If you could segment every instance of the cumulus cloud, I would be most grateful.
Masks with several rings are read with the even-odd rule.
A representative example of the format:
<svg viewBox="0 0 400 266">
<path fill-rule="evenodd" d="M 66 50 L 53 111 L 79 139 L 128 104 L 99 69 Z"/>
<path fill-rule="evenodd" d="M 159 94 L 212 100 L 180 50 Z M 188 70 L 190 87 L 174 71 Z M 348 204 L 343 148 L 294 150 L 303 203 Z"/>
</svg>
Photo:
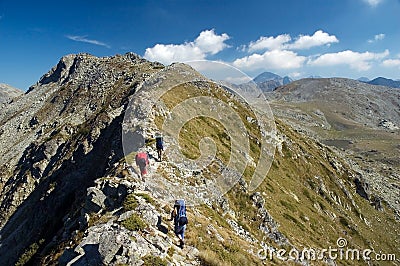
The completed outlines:
<svg viewBox="0 0 400 266">
<path fill-rule="evenodd" d="M 380 34 L 375 35 L 373 39 L 368 40 L 369 43 L 372 43 L 377 41 L 382 40 L 385 38 L 385 34 L 382 33 Z"/>
<path fill-rule="evenodd" d="M 271 50 L 279 49 L 283 48 L 285 43 L 286 43 L 292 40 L 289 34 L 281 34 L 283 35 L 279 35 L 276 37 L 271 36 L 269 37 L 260 37 L 257 41 L 253 42 L 250 42 L 249 46 L 248 47 L 248 51 L 251 52 L 268 49 Z"/>
<path fill-rule="evenodd" d="M 215 30 L 205 30 L 207 31 L 202 31 L 195 41 L 195 46 L 205 53 L 208 53 L 215 54 L 221 51 L 228 46 L 225 42 L 225 41 L 229 39 L 229 37 L 225 32 L 221 35 L 216 35 L 214 31 Z"/>
<path fill-rule="evenodd" d="M 371 62 L 375 60 L 383 59 L 385 57 L 389 55 L 388 49 L 381 53 L 376 53 L 366 52 L 362 53 L 356 52 L 349 50 L 345 50 L 347 51 L 343 51 L 336 53 L 329 53 L 321 55 L 315 59 L 309 61 L 308 64 L 314 66 L 318 66 L 322 67 L 326 66 L 347 65 L 351 68 L 357 70 L 362 71 L 367 70 L 371 68 Z"/>
<path fill-rule="evenodd" d="M 213 29 L 209 30 L 202 31 L 199 35 L 194 41 L 190 42 L 186 42 L 182 44 L 157 44 L 154 46 L 145 50 L 144 58 L 145 58 L 151 61 L 158 61 L 164 64 L 169 64 L 173 62 L 179 62 L 194 60 L 200 60 L 205 59 L 207 55 L 213 55 L 221 51 L 229 46 L 224 42 L 230 38 L 225 32 L 221 35 L 217 35 Z"/>
<path fill-rule="evenodd" d="M 317 30 L 312 36 L 306 35 L 300 35 L 296 40 L 294 43 L 288 45 L 288 48 L 293 49 L 308 49 L 312 47 L 320 46 L 325 45 L 330 45 L 330 44 L 339 42 L 335 35 L 329 35 L 328 33 L 321 31 L 323 30 Z"/>
<path fill-rule="evenodd" d="M 282 34 L 275 37 L 272 36 L 268 37 L 261 36 L 257 41 L 251 42 L 248 46 L 248 51 L 250 52 L 266 50 L 289 50 L 294 49 L 296 50 L 307 49 L 318 46 L 328 45 L 339 42 L 335 35 L 330 35 L 322 30 L 318 30 L 312 35 L 300 35 L 296 38 L 294 42 L 290 43 L 293 40 L 289 34 Z"/>
<path fill-rule="evenodd" d="M 66 38 L 67 38 L 74 41 L 87 43 L 96 45 L 101 46 L 107 47 L 108 48 L 112 48 L 109 45 L 103 42 L 97 40 L 91 39 L 87 39 L 87 36 L 81 36 L 67 35 Z"/>
<path fill-rule="evenodd" d="M 258 54 L 256 53 L 242 58 L 236 59 L 233 63 L 234 66 L 239 68 L 239 69 L 251 71 L 251 70 L 264 69 L 290 69 L 302 67 L 307 57 L 300 56 L 296 53 L 292 51 L 284 50 L 273 50 L 271 51 L 267 51 L 262 54 Z"/>
<path fill-rule="evenodd" d="M 384 60 L 382 63 L 383 66 L 388 67 L 400 67 L 400 59 L 386 59 L 388 60 Z"/>
<path fill-rule="evenodd" d="M 375 7 L 384 1 L 382 0 L 363 0 L 363 1 L 372 7 Z"/>
<path fill-rule="evenodd" d="M 288 34 L 282 34 L 277 36 L 261 37 L 257 40 L 249 43 L 246 47 L 248 52 L 253 53 L 248 56 L 236 59 L 233 63 L 233 65 L 243 70 L 270 69 L 293 69 L 302 67 L 307 59 L 307 57 L 299 55 L 292 50 L 300 50 L 318 46 L 327 45 L 339 42 L 336 36 L 327 33 L 321 30 L 317 30 L 313 35 L 300 35 L 293 41 L 292 37 Z M 255 53 L 257 51 L 261 51 L 261 53 Z"/>
</svg>

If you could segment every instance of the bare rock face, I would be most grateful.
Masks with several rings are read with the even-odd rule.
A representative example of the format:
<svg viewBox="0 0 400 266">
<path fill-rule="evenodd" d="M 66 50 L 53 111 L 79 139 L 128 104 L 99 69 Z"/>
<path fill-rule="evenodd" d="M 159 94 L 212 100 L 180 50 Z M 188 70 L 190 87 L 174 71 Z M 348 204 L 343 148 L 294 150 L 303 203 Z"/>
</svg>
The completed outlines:
<svg viewBox="0 0 400 266">
<path fill-rule="evenodd" d="M 145 76 L 157 70 L 160 64 L 148 62 L 133 53 L 111 57 L 99 58 L 87 54 L 69 55 L 62 58 L 59 63 L 25 94 L 0 111 L 1 152 L 0 159 L 1 166 L 0 181 L 0 243 L 0 260 L 7 264 L 14 263 L 28 245 L 50 237 L 60 229 L 60 221 L 86 193 L 86 189 L 93 180 L 104 175 L 104 171 L 110 164 L 123 157 L 120 139 L 120 126 L 123 116 L 123 111 L 128 101 L 128 97 L 133 94 Z M 93 193 L 91 208 L 103 208 L 105 198 L 100 194 Z"/>
<path fill-rule="evenodd" d="M 9 101 L 18 96 L 22 95 L 23 93 L 22 91 L 7 84 L 1 83 L 0 84 L 0 104 L 9 102 Z"/>
</svg>

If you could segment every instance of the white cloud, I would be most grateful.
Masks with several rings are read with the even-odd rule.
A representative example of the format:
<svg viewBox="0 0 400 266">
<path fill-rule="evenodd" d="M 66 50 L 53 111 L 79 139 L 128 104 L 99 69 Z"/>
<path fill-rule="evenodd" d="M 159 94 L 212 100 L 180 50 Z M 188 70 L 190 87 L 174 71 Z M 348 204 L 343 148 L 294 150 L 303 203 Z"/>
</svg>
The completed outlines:
<svg viewBox="0 0 400 266">
<path fill-rule="evenodd" d="M 268 49 L 271 50 L 279 49 L 283 48 L 283 45 L 288 42 L 292 40 L 289 34 L 281 34 L 283 35 L 279 35 L 276 37 L 260 37 L 257 41 L 253 42 L 250 42 L 248 50 L 251 52 Z"/>
<path fill-rule="evenodd" d="M 381 53 L 376 53 L 366 52 L 362 53 L 356 52 L 349 50 L 336 53 L 330 53 L 324 54 L 320 56 L 315 59 L 308 62 L 309 65 L 324 67 L 324 66 L 347 65 L 351 68 L 357 70 L 361 71 L 370 69 L 371 65 L 371 61 L 378 60 L 383 58 L 389 55 L 388 49 Z"/>
<path fill-rule="evenodd" d="M 362 0 L 372 7 L 375 7 L 384 1 L 382 0 Z"/>
<path fill-rule="evenodd" d="M 300 35 L 298 38 L 294 43 L 288 45 L 289 50 L 290 49 L 308 49 L 312 47 L 326 45 L 330 45 L 331 43 L 335 43 L 339 42 L 335 35 L 329 35 L 328 33 L 321 31 L 323 30 L 317 30 L 312 36 L 306 35 Z"/>
<path fill-rule="evenodd" d="M 290 69 L 302 67 L 307 57 L 297 55 L 295 52 L 286 50 L 274 50 L 270 51 L 267 51 L 261 55 L 256 53 L 242 58 L 236 59 L 232 64 L 242 70 L 247 70 L 245 71 L 260 69 Z"/>
<path fill-rule="evenodd" d="M 202 31 L 199 35 L 194 41 L 181 44 L 157 44 L 151 48 L 147 48 L 143 57 L 151 61 L 158 61 L 164 64 L 169 64 L 173 62 L 180 62 L 194 60 L 200 60 L 205 59 L 207 55 L 214 55 L 229 46 L 224 42 L 230 38 L 226 33 L 219 35 L 215 34 L 214 29 Z"/>
<path fill-rule="evenodd" d="M 154 47 L 146 49 L 144 57 L 145 58 L 151 61 L 158 61 L 164 64 L 169 64 L 173 62 L 179 62 L 195 60 L 201 60 L 205 58 L 205 53 L 201 51 L 198 47 L 195 47 L 193 43 L 187 43 L 178 45 L 170 44 L 166 45 L 162 44 L 156 44 Z"/>
<path fill-rule="evenodd" d="M 298 49 L 296 50 L 307 49 L 318 46 L 327 45 L 339 42 L 335 35 L 331 35 L 321 30 L 317 30 L 312 36 L 308 35 L 299 35 L 294 42 L 290 43 L 293 40 L 289 34 L 282 34 L 275 37 L 272 36 L 268 37 L 261 36 L 258 40 L 254 42 L 250 42 L 248 46 L 248 51 L 251 52 L 263 50 L 280 50 L 287 49 L 285 50 Z"/>
<path fill-rule="evenodd" d="M 383 66 L 388 67 L 400 67 L 400 59 L 386 59 L 388 60 L 384 60 L 382 63 Z"/>
<path fill-rule="evenodd" d="M 381 33 L 382 34 L 378 34 L 374 36 L 374 39 L 371 39 L 367 41 L 370 43 L 372 43 L 377 41 L 382 40 L 385 38 L 385 34 Z"/>
<path fill-rule="evenodd" d="M 205 53 L 215 54 L 221 51 L 225 48 L 229 46 L 223 42 L 229 39 L 229 37 L 225 32 L 221 35 L 216 35 L 214 31 L 215 30 L 205 30 L 207 31 L 202 31 L 195 41 L 195 46 Z"/>
<path fill-rule="evenodd" d="M 85 38 L 88 36 L 79 36 L 67 35 L 66 38 L 67 38 L 74 41 L 87 43 L 96 45 L 101 46 L 108 47 L 106 48 L 111 48 L 108 44 L 101 42 L 97 40 L 89 39 Z"/>
</svg>

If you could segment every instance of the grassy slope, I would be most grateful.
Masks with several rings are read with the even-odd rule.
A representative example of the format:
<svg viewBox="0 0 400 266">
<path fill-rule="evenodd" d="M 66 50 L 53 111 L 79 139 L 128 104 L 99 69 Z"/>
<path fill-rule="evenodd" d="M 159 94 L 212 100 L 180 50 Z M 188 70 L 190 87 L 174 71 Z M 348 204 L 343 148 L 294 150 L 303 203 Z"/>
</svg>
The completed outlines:
<svg viewBox="0 0 400 266">
<path fill-rule="evenodd" d="M 321 248 L 336 247 L 336 240 L 340 237 L 347 238 L 350 248 L 373 248 L 378 251 L 395 253 L 399 251 L 395 241 L 399 241 L 399 235 L 392 233 L 399 229 L 391 210 L 386 207 L 384 212 L 377 212 L 370 204 L 355 193 L 350 170 L 339 158 L 334 159 L 344 165 L 342 169 L 336 170 L 329 158 L 335 157 L 332 151 L 294 131 L 282 121 L 276 121 L 278 131 L 287 138 L 282 147 L 282 154 L 276 152 L 275 160 L 267 177 L 257 191 L 261 192 L 266 200 L 265 207 L 280 225 L 279 230 L 298 248 L 306 247 Z M 257 251 L 257 244 L 252 245 L 233 234 L 232 230 L 226 220 L 230 214 L 224 215 L 220 207 L 214 204 L 212 208 L 204 206 L 198 207 L 191 211 L 191 225 L 188 231 L 188 243 L 199 247 L 205 265 L 234 265 L 241 264 L 248 265 L 262 263 L 256 256 L 249 254 L 248 250 Z M 264 240 L 270 245 L 275 246 L 258 228 L 262 220 L 257 214 L 257 210 L 250 198 L 250 193 L 243 191 L 238 185 L 226 195 L 230 206 L 234 210 L 237 221 L 241 225 L 260 241 Z M 223 131 L 221 126 L 206 119 L 197 119 L 185 125 L 190 129 L 190 133 L 182 133 L 180 143 L 186 153 L 194 157 L 199 154 L 197 144 L 199 139 L 205 135 L 212 136 L 217 143 L 218 150 L 223 160 L 229 149 L 227 138 L 221 138 Z M 214 95 L 227 102 L 228 97 L 224 96 L 224 92 L 215 88 L 209 92 L 193 87 L 177 88 L 172 93 L 164 95 L 163 99 L 171 108 L 184 99 L 200 95 Z M 210 223 L 225 240 L 221 242 L 209 230 Z M 257 161 L 258 146 L 254 145 L 252 157 Z M 156 117 L 156 123 L 160 129 L 164 117 Z M 248 109 L 242 104 L 235 102 L 239 107 L 239 113 Z M 253 135 L 257 136 L 257 129 L 246 125 Z M 320 188 L 323 181 L 326 191 Z M 247 170 L 246 174 L 250 176 L 252 172 Z M 337 203 L 338 196 L 341 204 Z M 351 197 L 355 204 L 353 207 Z"/>
</svg>

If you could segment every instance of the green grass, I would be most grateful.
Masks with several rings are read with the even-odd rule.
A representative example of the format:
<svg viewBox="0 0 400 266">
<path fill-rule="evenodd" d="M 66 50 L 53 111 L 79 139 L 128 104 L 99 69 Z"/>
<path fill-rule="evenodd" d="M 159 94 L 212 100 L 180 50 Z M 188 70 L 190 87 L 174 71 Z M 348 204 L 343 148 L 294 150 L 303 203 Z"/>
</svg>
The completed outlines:
<svg viewBox="0 0 400 266">
<path fill-rule="evenodd" d="M 148 194 L 144 193 L 137 193 L 134 195 L 141 197 L 147 201 L 145 202 L 151 203 L 149 204 L 155 205 L 156 203 L 154 199 Z"/>
<path fill-rule="evenodd" d="M 325 248 L 336 245 L 336 240 L 348 232 L 350 245 L 365 248 L 368 241 L 373 242 L 375 250 L 384 250 L 390 252 L 398 252 L 392 233 L 398 226 L 390 209 L 386 208 L 384 212 L 379 212 L 358 196 L 352 188 L 351 171 L 342 159 L 337 160 L 345 166 L 344 172 L 340 173 L 335 170 L 327 158 L 334 155 L 331 149 L 325 148 L 314 141 L 295 131 L 280 120 L 276 120 L 277 129 L 286 139 L 282 147 L 283 157 L 277 151 L 272 166 L 264 181 L 256 191 L 263 193 L 265 200 L 265 207 L 279 225 L 279 230 L 297 247 L 307 246 Z M 233 217 L 224 216 L 220 206 L 211 207 L 199 206 L 200 217 L 191 217 L 191 222 L 200 226 L 190 226 L 187 231 L 188 244 L 195 245 L 200 251 L 199 259 L 202 265 L 261 265 L 261 261 L 246 252 L 246 248 L 250 248 L 249 244 L 234 234 L 226 219 Z M 179 143 L 184 154 L 193 159 L 201 155 L 198 145 L 201 138 L 207 136 L 214 139 L 217 149 L 217 157 L 223 162 L 227 161 L 230 150 L 230 140 L 221 124 L 211 118 L 196 118 L 186 123 L 179 135 Z M 230 207 L 235 213 L 235 220 L 254 236 L 273 246 L 276 245 L 258 230 L 263 218 L 252 203 L 249 194 L 237 185 L 225 195 Z M 209 92 L 191 87 L 179 87 L 162 96 L 167 108 L 172 108 L 182 101 L 191 97 L 208 95 L 217 97 L 226 102 L 231 101 L 224 92 L 216 89 Z M 260 135 L 255 125 L 243 121 L 250 136 L 251 157 L 257 163 L 259 154 L 259 147 L 256 142 Z M 207 225 L 212 223 L 226 241 L 222 243 L 207 233 Z M 207 178 L 213 178 L 218 174 L 219 168 L 218 164 L 212 164 L 201 174 Z M 254 116 L 243 104 L 236 100 L 234 103 L 238 108 L 242 120 L 247 116 Z M 341 181 L 350 192 L 358 207 L 352 206 L 350 199 L 339 185 L 337 179 Z M 243 175 L 244 180 L 250 179 L 254 170 L 248 166 Z M 320 193 L 320 183 L 314 176 L 320 177 L 329 193 Z M 156 117 L 156 125 L 160 130 L 165 117 Z M 336 204 L 330 195 L 338 196 L 343 205 Z M 359 217 L 360 212 L 372 225 L 367 225 Z M 377 234 L 374 228 L 384 228 Z M 330 213 L 334 214 L 337 218 L 331 218 Z M 351 206 L 350 210 L 346 209 L 345 205 Z M 299 199 L 294 200 L 293 195 Z"/>
<path fill-rule="evenodd" d="M 279 200 L 280 204 L 288 210 L 290 210 L 292 212 L 296 212 L 297 210 L 295 206 L 294 206 L 290 203 L 284 200 L 280 200 L 280 202 Z"/>
<path fill-rule="evenodd" d="M 123 207 L 125 211 L 132 210 L 136 209 L 137 208 L 139 203 L 135 196 L 135 194 L 128 194 L 123 203 Z"/>
<path fill-rule="evenodd" d="M 157 257 L 152 255 L 148 255 L 142 258 L 142 259 L 144 262 L 143 266 L 167 266 L 168 264 L 167 262 L 159 257 Z"/>
<path fill-rule="evenodd" d="M 133 231 L 139 231 L 144 230 L 147 226 L 147 224 L 136 214 L 132 214 L 130 217 L 123 221 L 122 220 L 122 225 L 127 229 Z"/>
<path fill-rule="evenodd" d="M 193 97 L 204 96 L 208 96 L 213 98 L 217 98 L 225 103 L 236 107 L 236 112 L 245 128 L 249 137 L 250 151 L 250 155 L 256 163 L 260 155 L 260 145 L 258 139 L 262 138 L 258 127 L 252 123 L 247 121 L 248 116 L 254 119 L 257 118 L 247 105 L 236 97 L 232 98 L 225 90 L 214 84 L 204 82 L 204 87 L 198 83 L 195 85 L 190 83 L 175 87 L 161 97 L 167 107 L 171 109 L 186 99 Z M 199 141 L 205 137 L 211 138 L 214 142 L 216 146 L 216 158 L 226 165 L 230 160 L 231 148 L 231 140 L 228 132 L 220 122 L 212 118 L 201 116 L 192 119 L 186 122 L 180 131 L 179 136 L 179 144 L 181 151 L 187 158 L 196 159 L 200 157 Z M 162 131 L 162 126 L 165 118 L 161 116 L 155 116 L 155 124 L 158 129 Z M 252 176 L 254 169 L 253 167 L 246 167 L 245 178 Z M 219 175 L 212 175 L 211 178 L 215 178 Z M 215 172 L 221 172 L 217 168 Z"/>
</svg>

